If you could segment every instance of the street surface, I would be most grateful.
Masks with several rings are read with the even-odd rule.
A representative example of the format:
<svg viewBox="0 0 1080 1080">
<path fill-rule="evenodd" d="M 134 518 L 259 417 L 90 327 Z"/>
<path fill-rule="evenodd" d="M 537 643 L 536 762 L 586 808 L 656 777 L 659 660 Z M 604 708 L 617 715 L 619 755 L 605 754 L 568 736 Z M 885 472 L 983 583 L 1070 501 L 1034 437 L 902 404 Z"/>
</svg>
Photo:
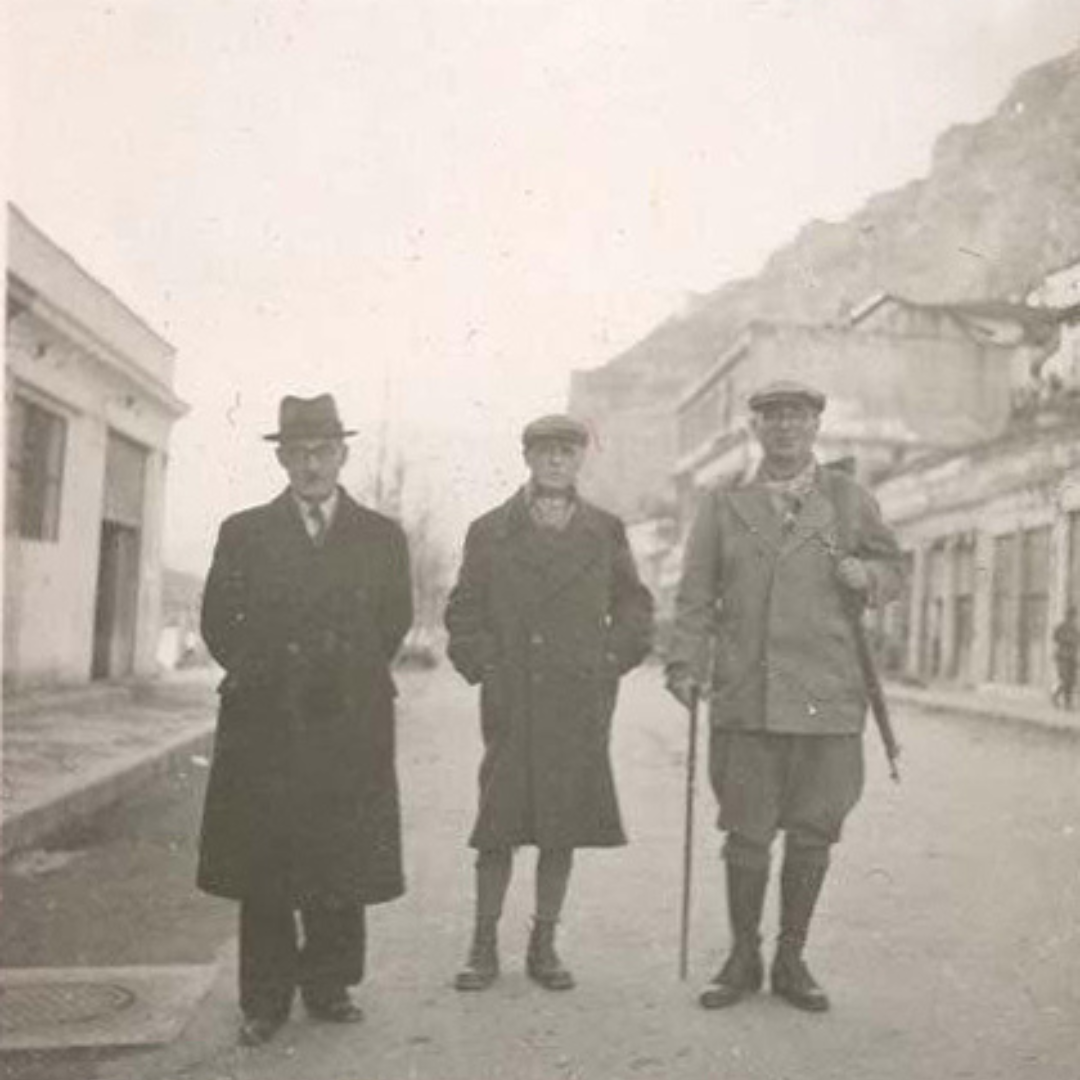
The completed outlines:
<svg viewBox="0 0 1080 1080">
<path fill-rule="evenodd" d="M 806 1016 L 764 994 L 724 1013 L 705 1013 L 694 1000 L 721 960 L 727 939 L 714 809 L 700 745 L 691 982 L 677 981 L 686 722 L 662 691 L 656 668 L 638 672 L 624 682 L 615 731 L 616 770 L 631 843 L 626 849 L 580 852 L 559 944 L 580 985 L 572 993 L 550 994 L 525 980 L 522 962 L 531 906 L 533 852 L 521 852 L 501 936 L 504 975 L 489 992 L 463 996 L 449 985 L 469 942 L 472 892 L 471 856 L 464 844 L 474 813 L 474 774 L 480 752 L 474 693 L 446 670 L 402 678 L 400 768 L 404 796 L 409 894 L 397 903 L 372 909 L 369 977 L 359 995 L 368 1017 L 358 1028 L 311 1025 L 299 1012 L 271 1045 L 253 1051 L 236 1048 L 234 910 L 193 891 L 194 848 L 205 769 L 194 762 L 142 799 L 103 817 L 57 853 L 32 853 L 6 866 L 1 958 L 8 966 L 203 962 L 222 955 L 222 973 L 207 1003 L 178 1042 L 162 1050 L 101 1057 L 0 1058 L 8 1080 L 519 1080 L 797 1080 L 1077 1080 L 1080 1076 L 1080 740 L 1007 726 L 903 712 L 896 721 L 905 752 L 903 783 L 891 785 L 873 732 L 867 733 L 868 788 L 835 858 L 807 956 L 835 1005 L 831 1014 Z M 776 919 L 771 901 L 766 917 L 770 937 Z"/>
</svg>

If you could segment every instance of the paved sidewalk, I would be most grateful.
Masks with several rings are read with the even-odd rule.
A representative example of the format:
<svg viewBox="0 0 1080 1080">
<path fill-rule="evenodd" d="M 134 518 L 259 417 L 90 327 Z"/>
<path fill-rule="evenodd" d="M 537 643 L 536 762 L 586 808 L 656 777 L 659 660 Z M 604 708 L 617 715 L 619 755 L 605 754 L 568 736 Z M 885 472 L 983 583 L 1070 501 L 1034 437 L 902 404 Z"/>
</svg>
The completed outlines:
<svg viewBox="0 0 1080 1080">
<path fill-rule="evenodd" d="M 1049 730 L 1067 736 L 1080 736 L 1080 710 L 1075 706 L 1071 712 L 1055 708 L 1047 698 L 1042 698 L 1031 692 L 1012 692 L 990 689 L 969 690 L 942 686 L 925 687 L 898 683 L 888 683 L 885 689 L 890 702 L 916 707 L 928 711 L 968 716 L 981 719 Z"/>
<path fill-rule="evenodd" d="M 4 702 L 0 854 L 34 846 L 125 795 L 182 755 L 208 755 L 215 720 L 217 672 L 213 669 L 197 669 L 131 685 L 99 685 L 6 697 Z"/>
</svg>

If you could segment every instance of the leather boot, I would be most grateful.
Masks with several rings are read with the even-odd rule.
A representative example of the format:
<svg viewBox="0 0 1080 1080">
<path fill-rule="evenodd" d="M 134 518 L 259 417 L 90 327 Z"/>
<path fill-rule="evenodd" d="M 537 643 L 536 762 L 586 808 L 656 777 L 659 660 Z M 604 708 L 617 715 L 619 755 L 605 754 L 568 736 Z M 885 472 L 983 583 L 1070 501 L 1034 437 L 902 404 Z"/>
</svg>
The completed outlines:
<svg viewBox="0 0 1080 1080">
<path fill-rule="evenodd" d="M 455 988 L 462 991 L 481 991 L 489 988 L 499 975 L 499 963 L 497 947 L 497 920 L 479 917 L 475 923 L 473 936 L 468 958 L 465 965 L 455 976 Z"/>
<path fill-rule="evenodd" d="M 699 1004 L 705 1009 L 719 1009 L 729 1007 L 762 987 L 764 974 L 760 948 L 761 942 L 760 925 L 768 878 L 768 867 L 747 867 L 727 862 L 726 867 L 727 901 L 733 943 L 731 951 L 724 965 L 712 982 L 699 996 Z"/>
<path fill-rule="evenodd" d="M 815 1012 L 828 1011 L 830 1004 L 828 997 L 809 971 L 802 957 L 812 916 L 827 872 L 827 862 L 810 862 L 788 856 L 785 860 L 781 877 L 781 917 L 777 951 L 771 969 L 771 991 L 801 1010 Z"/>
<path fill-rule="evenodd" d="M 526 961 L 526 968 L 528 976 L 547 990 L 570 990 L 576 985 L 573 976 L 563 965 L 555 950 L 554 944 L 555 922 L 535 920 L 529 940 Z"/>
</svg>

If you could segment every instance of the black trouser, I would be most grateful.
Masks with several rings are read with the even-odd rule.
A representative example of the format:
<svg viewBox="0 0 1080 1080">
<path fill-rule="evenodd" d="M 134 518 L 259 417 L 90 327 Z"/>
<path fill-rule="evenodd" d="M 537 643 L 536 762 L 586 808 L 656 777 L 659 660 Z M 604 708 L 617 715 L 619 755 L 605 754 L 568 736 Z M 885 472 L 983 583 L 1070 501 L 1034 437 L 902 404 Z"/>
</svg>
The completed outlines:
<svg viewBox="0 0 1080 1080">
<path fill-rule="evenodd" d="M 288 1014 L 296 987 L 308 1002 L 323 1002 L 362 980 L 365 966 L 366 925 L 364 904 L 357 902 L 306 901 L 298 907 L 303 930 L 303 942 L 298 941 L 297 912 L 292 902 L 275 898 L 253 897 L 240 901 L 240 952 L 239 975 L 241 1009 L 246 1016 L 282 1017 Z"/>
</svg>

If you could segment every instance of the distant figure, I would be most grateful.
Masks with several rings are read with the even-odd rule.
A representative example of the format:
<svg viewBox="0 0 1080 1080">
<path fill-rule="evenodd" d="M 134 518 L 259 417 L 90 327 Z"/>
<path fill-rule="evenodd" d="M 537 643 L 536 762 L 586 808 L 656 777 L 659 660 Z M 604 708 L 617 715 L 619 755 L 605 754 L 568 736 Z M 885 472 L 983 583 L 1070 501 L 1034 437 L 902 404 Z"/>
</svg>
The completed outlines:
<svg viewBox="0 0 1080 1080">
<path fill-rule="evenodd" d="M 265 1044 L 288 1018 L 297 988 L 312 1019 L 340 1023 L 358 1022 L 363 1015 L 346 988 L 361 982 L 365 964 L 365 905 L 389 901 L 404 893 L 395 748 L 394 686 L 389 667 L 413 618 L 406 539 L 397 523 L 357 504 L 337 483 L 347 455 L 346 436 L 330 394 L 310 399 L 286 397 L 280 407 L 277 456 L 289 479 L 289 487 L 270 503 L 235 514 L 222 525 L 204 595 L 201 628 L 206 645 L 225 671 L 213 763 L 206 798 L 197 884 L 208 893 L 240 900 L 240 1043 Z M 297 911 L 304 930 L 298 941 Z"/>
<path fill-rule="evenodd" d="M 813 450 L 826 397 L 810 386 L 785 380 L 750 395 L 751 424 L 764 458 L 751 481 L 704 495 L 687 542 L 667 672 L 668 690 L 686 705 L 700 689 L 710 703 L 710 774 L 726 838 L 724 852 L 731 947 L 726 963 L 698 999 L 705 1009 L 725 1009 L 760 989 L 764 979 L 760 926 L 770 872 L 771 848 L 778 831 L 786 833 L 780 883 L 780 929 L 770 974 L 771 990 L 798 1008 L 815 1012 L 829 1009 L 829 998 L 805 965 L 803 951 L 834 846 L 863 789 L 863 735 L 868 699 L 852 622 L 866 606 L 881 604 L 899 591 L 901 553 L 872 496 L 843 472 L 819 466 Z"/>
<path fill-rule="evenodd" d="M 463 563 L 446 611 L 450 660 L 469 684 L 479 684 L 484 757 L 480 770 L 479 812 L 469 844 L 477 850 L 475 928 L 467 962 L 455 982 L 460 991 L 486 990 L 498 976 L 497 928 L 511 876 L 514 848 L 536 845 L 535 917 L 527 953 L 527 974 L 547 990 L 570 990 L 575 981 L 555 952 L 554 937 L 569 882 L 575 848 L 617 846 L 625 843 L 609 756 L 609 738 L 619 679 L 643 660 L 651 647 L 653 599 L 639 579 L 621 520 L 579 498 L 574 485 L 589 441 L 586 427 L 568 416 L 548 416 L 530 423 L 523 432 L 524 455 L 531 478 L 511 499 L 471 524 L 466 539 Z"/>
<path fill-rule="evenodd" d="M 1055 706 L 1071 710 L 1077 677 L 1078 655 L 1080 651 L 1080 627 L 1077 623 L 1077 610 L 1075 605 L 1069 605 L 1063 621 L 1053 631 L 1055 665 L 1057 670 L 1058 684 L 1053 693 L 1052 699 Z"/>
</svg>

